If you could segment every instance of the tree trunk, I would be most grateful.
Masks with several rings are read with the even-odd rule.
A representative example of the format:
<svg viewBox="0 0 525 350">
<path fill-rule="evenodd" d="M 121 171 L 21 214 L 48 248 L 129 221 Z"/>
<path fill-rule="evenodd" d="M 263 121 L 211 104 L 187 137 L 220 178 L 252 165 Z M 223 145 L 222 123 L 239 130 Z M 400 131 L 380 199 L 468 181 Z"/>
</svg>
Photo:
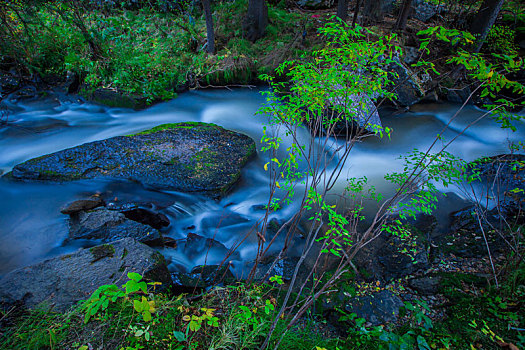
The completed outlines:
<svg viewBox="0 0 525 350">
<path fill-rule="evenodd" d="M 365 24 L 369 25 L 377 23 L 383 21 L 384 16 L 383 9 L 384 0 L 365 0 L 363 5 L 363 14 L 365 18 Z"/>
<path fill-rule="evenodd" d="M 202 0 L 202 4 L 204 9 L 206 23 L 207 33 L 207 52 L 211 54 L 215 53 L 215 38 L 214 34 L 213 21 L 210 4 L 210 0 Z"/>
<path fill-rule="evenodd" d="M 504 0 L 484 0 L 473 21 L 470 29 L 472 34 L 477 35 L 478 38 L 474 52 L 479 52 L 487 36 L 499 13 L 504 2 Z"/>
<path fill-rule="evenodd" d="M 352 23 L 352 28 L 356 28 L 355 27 L 357 20 L 361 4 L 361 0 L 357 0 L 356 3 L 354 10 L 353 18 Z"/>
<path fill-rule="evenodd" d="M 348 16 L 348 0 L 338 0 L 337 13 L 337 17 L 339 17 L 342 21 L 346 21 Z"/>
<path fill-rule="evenodd" d="M 247 14 L 243 22 L 243 36 L 247 39 L 253 42 L 260 38 L 264 36 L 265 29 L 268 23 L 268 10 L 267 5 L 265 0 L 249 0 Z"/>
<path fill-rule="evenodd" d="M 405 30 L 408 18 L 411 8 L 412 4 L 412 0 L 404 0 L 403 3 L 401 11 L 394 27 L 394 30 L 397 31 L 401 32 Z"/>
</svg>

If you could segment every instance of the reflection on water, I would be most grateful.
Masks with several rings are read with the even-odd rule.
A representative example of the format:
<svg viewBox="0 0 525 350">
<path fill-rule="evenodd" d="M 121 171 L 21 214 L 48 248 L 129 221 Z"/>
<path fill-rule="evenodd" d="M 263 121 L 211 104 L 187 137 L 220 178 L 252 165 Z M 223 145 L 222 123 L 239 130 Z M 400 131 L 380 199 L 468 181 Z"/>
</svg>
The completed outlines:
<svg viewBox="0 0 525 350">
<path fill-rule="evenodd" d="M 197 264 L 214 264 L 222 261 L 228 249 L 239 244 L 263 215 L 262 207 L 266 204 L 269 180 L 263 166 L 266 161 L 264 154 L 257 158 L 245 167 L 241 181 L 231 194 L 217 202 L 204 197 L 178 193 L 150 191 L 139 185 L 108 180 L 84 181 L 60 184 L 0 182 L 0 274 L 54 256 L 96 243 L 83 241 L 67 241 L 67 217 L 59 212 L 65 203 L 99 193 L 108 201 L 152 204 L 171 219 L 171 224 L 163 233 L 181 243 L 175 248 L 165 248 L 161 250 L 169 262 L 171 270 L 190 269 Z M 196 121 L 214 123 L 251 136 L 259 146 L 265 117 L 253 115 L 264 101 L 258 91 L 241 90 L 233 91 L 216 90 L 185 93 L 175 100 L 157 105 L 143 111 L 110 108 L 79 102 L 73 97 L 13 103 L 7 100 L 11 113 L 9 126 L 0 129 L 0 169 L 7 172 L 15 165 L 28 159 L 87 142 L 134 133 L 165 123 Z M 382 116 L 383 125 L 394 129 L 391 140 L 370 137 L 355 147 L 333 192 L 338 193 L 346 186 L 346 178 L 365 176 L 381 192 L 391 192 L 392 188 L 383 178 L 384 173 L 402 169 L 402 164 L 396 157 L 415 148 L 422 149 L 428 147 L 459 106 L 444 104 L 415 105 L 412 112 L 395 115 L 384 112 Z M 472 160 L 480 156 L 506 153 L 508 140 L 524 140 L 525 129 L 522 125 L 516 133 L 500 129 L 494 122 L 486 119 L 470 128 L 448 150 L 465 160 Z M 242 274 L 245 262 L 253 260 L 257 247 L 256 235 L 252 234 L 242 244 L 236 253 L 229 258 L 237 274 Z M 467 107 L 444 135 L 445 139 L 451 139 L 482 113 L 473 107 Z M 191 232 L 221 243 L 210 250 L 183 241 Z M 297 209 L 296 203 L 270 216 L 279 220 L 288 219 Z M 308 130 L 302 130 L 299 136 L 304 140 L 311 139 Z M 447 204 L 446 208 L 462 205 L 459 198 Z M 445 218 L 450 211 L 442 210 L 438 216 Z"/>
</svg>

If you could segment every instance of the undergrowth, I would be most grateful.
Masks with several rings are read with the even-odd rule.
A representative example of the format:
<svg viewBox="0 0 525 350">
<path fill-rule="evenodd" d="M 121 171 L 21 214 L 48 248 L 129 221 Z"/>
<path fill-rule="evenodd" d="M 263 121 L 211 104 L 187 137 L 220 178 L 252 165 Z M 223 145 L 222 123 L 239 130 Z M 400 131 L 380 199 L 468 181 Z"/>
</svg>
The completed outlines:
<svg viewBox="0 0 525 350">
<path fill-rule="evenodd" d="M 85 11 L 81 8 L 53 2 L 27 4 L 12 2 L 2 10 L 9 25 L 0 30 L 0 56 L 18 61 L 17 69 L 44 77 L 54 75 L 65 76 L 67 71 L 77 72 L 87 84 L 86 88 L 90 90 L 101 87 L 116 89 L 127 93 L 145 96 L 148 102 L 173 98 L 178 91 L 191 87 L 204 87 L 210 85 L 247 84 L 257 81 L 258 74 L 270 72 L 286 59 L 297 57 L 310 42 L 302 39 L 302 33 L 313 25 L 305 15 L 291 12 L 277 6 L 269 6 L 269 23 L 265 37 L 254 43 L 242 38 L 241 24 L 247 8 L 247 0 L 215 2 L 214 14 L 217 54 L 209 55 L 205 52 L 206 28 L 203 14 L 199 6 L 190 7 L 184 12 L 160 12 L 147 6 L 139 10 L 115 7 L 110 10 L 92 9 Z M 100 57 L 94 58 L 88 38 L 99 45 Z M 86 27 L 88 32 L 83 36 L 78 23 Z"/>
<path fill-rule="evenodd" d="M 133 274 L 124 286 L 102 286 L 87 301 L 81 302 L 67 313 L 57 313 L 44 305 L 31 311 L 3 310 L 0 338 L 0 349 L 126 349 L 258 349 L 267 333 L 282 294 L 280 276 L 275 276 L 269 284 L 255 285 L 239 284 L 234 286 L 216 287 L 200 295 L 166 295 L 147 290 L 139 275 Z M 270 348 L 284 332 L 286 336 L 279 345 L 279 349 L 479 349 L 496 349 L 508 342 L 522 348 L 525 344 L 525 338 L 521 331 L 525 320 L 523 311 L 525 296 L 525 266 L 522 262 L 518 269 L 507 276 L 507 281 L 499 290 L 488 286 L 483 278 L 462 274 L 443 275 L 442 293 L 450 302 L 446 316 L 440 319 L 431 319 L 427 303 L 417 300 L 407 303 L 401 313 L 401 322 L 384 326 L 371 326 L 362 318 L 340 311 L 337 330 L 327 325 L 322 308 L 316 309 L 317 313 L 310 313 L 297 325 L 288 328 L 288 314 L 279 321 Z M 150 316 L 146 317 L 139 304 L 146 299 Z M 355 283 L 354 278 L 346 278 L 341 283 Z"/>
</svg>

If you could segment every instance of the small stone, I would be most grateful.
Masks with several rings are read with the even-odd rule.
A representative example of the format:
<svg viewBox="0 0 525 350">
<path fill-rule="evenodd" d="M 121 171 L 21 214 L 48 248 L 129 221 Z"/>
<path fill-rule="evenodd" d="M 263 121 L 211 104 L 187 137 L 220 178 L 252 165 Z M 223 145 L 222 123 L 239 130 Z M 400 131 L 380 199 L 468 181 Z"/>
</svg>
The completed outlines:
<svg viewBox="0 0 525 350">
<path fill-rule="evenodd" d="M 95 196 L 90 197 L 92 198 L 86 199 L 77 200 L 68 204 L 61 209 L 62 214 L 70 215 L 82 211 L 86 211 L 91 210 L 104 205 L 104 202 L 102 198 Z"/>
</svg>

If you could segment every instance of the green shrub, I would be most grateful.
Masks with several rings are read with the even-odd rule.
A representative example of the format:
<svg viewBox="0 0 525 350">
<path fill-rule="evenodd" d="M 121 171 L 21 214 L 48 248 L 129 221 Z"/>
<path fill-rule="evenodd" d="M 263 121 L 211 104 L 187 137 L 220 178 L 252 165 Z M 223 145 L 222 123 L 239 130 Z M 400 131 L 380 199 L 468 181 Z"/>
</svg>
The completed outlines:
<svg viewBox="0 0 525 350">
<path fill-rule="evenodd" d="M 515 30 L 507 26 L 496 25 L 491 28 L 486 40 L 485 45 L 486 50 L 496 53 L 516 54 L 518 49 L 515 43 Z"/>
</svg>

